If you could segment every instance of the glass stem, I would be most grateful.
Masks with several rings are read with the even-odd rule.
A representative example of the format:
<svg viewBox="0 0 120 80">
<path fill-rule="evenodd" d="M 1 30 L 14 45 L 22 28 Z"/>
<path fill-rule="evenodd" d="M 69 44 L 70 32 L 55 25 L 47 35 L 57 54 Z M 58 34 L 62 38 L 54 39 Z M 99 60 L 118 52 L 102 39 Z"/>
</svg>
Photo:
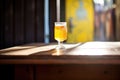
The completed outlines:
<svg viewBox="0 0 120 80">
<path fill-rule="evenodd" d="M 62 45 L 61 44 L 59 40 L 58 42 L 58 46 Z"/>
</svg>

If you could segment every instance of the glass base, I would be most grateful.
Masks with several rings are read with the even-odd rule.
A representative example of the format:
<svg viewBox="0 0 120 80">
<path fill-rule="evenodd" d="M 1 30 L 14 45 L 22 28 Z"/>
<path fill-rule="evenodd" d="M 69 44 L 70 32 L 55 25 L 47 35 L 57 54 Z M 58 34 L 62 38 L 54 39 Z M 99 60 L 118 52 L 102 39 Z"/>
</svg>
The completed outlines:
<svg viewBox="0 0 120 80">
<path fill-rule="evenodd" d="M 65 47 L 62 45 L 57 45 L 55 49 L 60 50 L 65 50 Z"/>
<path fill-rule="evenodd" d="M 57 55 L 55 56 L 64 55 L 66 52 L 66 48 L 63 46 L 56 46 L 55 48 L 55 52 L 51 55 Z"/>
</svg>

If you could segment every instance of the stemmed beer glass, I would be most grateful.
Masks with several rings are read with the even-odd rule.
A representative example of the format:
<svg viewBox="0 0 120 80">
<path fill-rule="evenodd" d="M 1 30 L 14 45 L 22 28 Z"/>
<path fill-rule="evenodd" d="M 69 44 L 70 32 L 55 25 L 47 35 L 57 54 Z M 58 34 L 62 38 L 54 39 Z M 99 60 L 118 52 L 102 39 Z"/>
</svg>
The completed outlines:
<svg viewBox="0 0 120 80">
<path fill-rule="evenodd" d="M 65 48 L 62 44 L 63 41 L 67 39 L 67 23 L 65 22 L 55 22 L 54 25 L 54 37 L 56 41 L 57 39 L 58 44 L 56 48 L 57 49 L 65 49 Z"/>
</svg>

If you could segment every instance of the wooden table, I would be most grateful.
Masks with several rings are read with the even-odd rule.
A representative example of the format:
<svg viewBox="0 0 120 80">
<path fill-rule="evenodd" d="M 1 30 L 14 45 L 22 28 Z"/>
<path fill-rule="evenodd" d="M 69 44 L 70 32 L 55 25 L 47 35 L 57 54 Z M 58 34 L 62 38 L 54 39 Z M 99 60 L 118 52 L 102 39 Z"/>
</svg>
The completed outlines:
<svg viewBox="0 0 120 80">
<path fill-rule="evenodd" d="M 81 80 L 79 79 L 86 80 L 120 80 L 120 76 L 119 78 L 120 72 L 120 42 L 85 42 L 87 43 L 68 44 L 64 44 L 64 45 L 66 48 L 66 50 L 56 50 L 55 48 L 56 44 L 44 44 L 36 43 L 18 46 L 0 50 L 0 64 L 11 64 L 18 65 L 20 66 L 15 67 L 16 74 L 14 74 L 18 77 L 14 78 L 17 80 L 19 76 L 19 79 L 23 80 L 23 78 L 20 78 L 20 74 L 18 73 L 23 73 L 18 69 L 21 69 L 20 65 L 33 65 L 29 67 L 31 68 L 30 70 L 32 77 L 33 78 L 26 78 L 26 80 L 37 80 L 41 79 L 45 80 L 49 79 L 54 80 L 69 80 Z M 39 77 L 40 74 L 43 77 Z M 46 74 L 49 77 L 45 77 Z M 58 77 L 53 77 L 54 75 Z M 46 65 L 48 66 L 46 69 Z M 24 70 L 23 66 L 22 69 Z M 75 75 L 71 74 L 74 73 Z M 43 74 L 40 73 L 43 72 Z M 35 72 L 36 74 L 36 75 L 34 74 Z M 35 77 L 32 76 L 35 75 Z M 43 65 L 45 66 L 40 66 Z M 34 64 L 34 68 L 33 66 Z M 51 70 L 52 68 L 52 72 Z M 79 76 L 78 74 L 79 72 Z"/>
<path fill-rule="evenodd" d="M 56 44 L 52 44 L 46 45 L 38 43 L 36 43 L 25 45 L 13 47 L 1 50 L 0 51 L 0 64 L 33 64 L 55 64 L 57 63 L 62 64 L 66 63 L 64 64 L 120 64 L 120 42 L 87 42 L 87 43 L 69 44 L 64 44 L 66 48 L 66 50 L 64 51 L 59 51 L 55 49 Z"/>
</svg>

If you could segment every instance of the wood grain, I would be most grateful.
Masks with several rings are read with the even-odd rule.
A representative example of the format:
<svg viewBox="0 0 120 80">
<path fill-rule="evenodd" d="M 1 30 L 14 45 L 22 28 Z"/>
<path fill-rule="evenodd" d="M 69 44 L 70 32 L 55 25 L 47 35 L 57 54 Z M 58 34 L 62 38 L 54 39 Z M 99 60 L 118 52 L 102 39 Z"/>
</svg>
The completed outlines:
<svg viewBox="0 0 120 80">
<path fill-rule="evenodd" d="M 56 44 L 52 44 L 46 45 L 38 46 L 39 43 L 30 45 L 18 46 L 6 49 L 0 50 L 0 63 L 3 64 L 57 64 L 55 63 L 64 64 L 120 64 L 120 46 L 120 42 L 86 42 L 88 43 L 80 44 L 64 44 L 64 45 L 66 48 L 66 50 L 62 51 L 61 50 L 59 51 L 55 49 Z"/>
</svg>

